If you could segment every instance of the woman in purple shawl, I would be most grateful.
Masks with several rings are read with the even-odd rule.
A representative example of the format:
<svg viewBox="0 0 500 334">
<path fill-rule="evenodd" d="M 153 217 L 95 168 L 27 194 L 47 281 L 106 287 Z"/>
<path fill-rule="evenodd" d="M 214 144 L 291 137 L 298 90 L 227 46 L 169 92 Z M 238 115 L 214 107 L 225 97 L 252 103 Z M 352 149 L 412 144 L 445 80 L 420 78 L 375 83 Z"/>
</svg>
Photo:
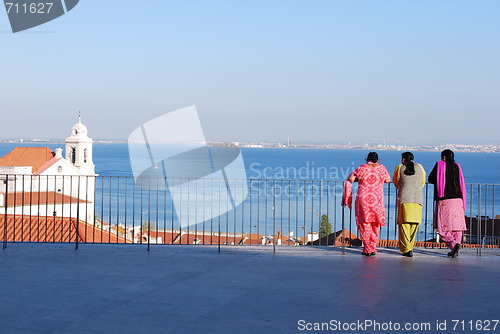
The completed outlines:
<svg viewBox="0 0 500 334">
<path fill-rule="evenodd" d="M 434 185 L 434 198 L 436 205 L 434 220 L 434 225 L 441 238 L 451 250 L 448 254 L 449 257 L 456 258 L 460 250 L 462 238 L 462 232 L 466 230 L 465 218 L 466 200 L 466 192 L 464 179 L 461 167 L 458 163 L 455 163 L 453 151 L 448 149 L 441 152 L 441 161 L 438 161 L 429 175 L 428 182 Z"/>
</svg>

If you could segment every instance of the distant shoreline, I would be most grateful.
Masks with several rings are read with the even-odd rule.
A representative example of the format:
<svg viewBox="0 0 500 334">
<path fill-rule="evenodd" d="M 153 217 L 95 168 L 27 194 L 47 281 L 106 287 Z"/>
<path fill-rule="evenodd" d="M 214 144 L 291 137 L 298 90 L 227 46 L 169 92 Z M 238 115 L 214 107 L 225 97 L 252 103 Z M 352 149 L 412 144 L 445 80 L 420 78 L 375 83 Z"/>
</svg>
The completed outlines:
<svg viewBox="0 0 500 334">
<path fill-rule="evenodd" d="M 256 148 L 278 149 L 317 149 L 340 150 L 347 150 L 398 151 L 416 151 L 439 152 L 445 149 L 451 149 L 457 152 L 468 153 L 500 153 L 500 145 L 477 145 L 457 144 L 435 145 L 404 145 L 378 144 L 379 145 L 368 144 L 287 144 L 268 142 L 235 142 L 207 141 L 208 146 L 215 147 L 249 148 L 248 149 Z M 30 140 L 14 139 L 0 139 L 0 144 L 16 144 L 20 146 L 24 144 L 44 146 L 42 145 L 63 145 L 65 140 L 45 139 Z M 128 144 L 127 140 L 118 139 L 114 140 L 104 140 L 96 139 L 93 144 Z"/>
<path fill-rule="evenodd" d="M 219 147 L 259 148 L 268 148 L 273 149 L 277 148 L 286 149 L 319 149 L 340 150 L 385 151 L 415 151 L 436 152 L 440 152 L 445 149 L 451 149 L 456 152 L 469 153 L 500 153 L 500 145 L 455 145 L 451 144 L 447 145 L 378 145 L 347 145 L 317 144 L 289 145 L 260 145 L 252 144 L 248 145 L 242 144 L 237 145 L 226 143 L 209 143 L 210 146 Z"/>
</svg>

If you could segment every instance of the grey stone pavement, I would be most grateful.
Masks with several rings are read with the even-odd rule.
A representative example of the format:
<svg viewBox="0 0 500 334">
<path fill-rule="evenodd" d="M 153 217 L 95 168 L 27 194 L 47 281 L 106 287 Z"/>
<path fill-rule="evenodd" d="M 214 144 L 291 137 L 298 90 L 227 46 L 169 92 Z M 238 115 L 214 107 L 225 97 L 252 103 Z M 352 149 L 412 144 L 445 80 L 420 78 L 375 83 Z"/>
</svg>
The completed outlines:
<svg viewBox="0 0 500 334">
<path fill-rule="evenodd" d="M 79 251 L 69 244 L 21 244 L 15 243 L 0 251 L 0 333 L 103 333 L 107 334 L 138 333 L 441 333 L 500 332 L 500 323 L 494 330 L 495 320 L 500 319 L 500 250 L 484 250 L 480 257 L 475 250 L 463 250 L 457 259 L 446 258 L 447 249 L 417 249 L 415 258 L 403 258 L 396 249 L 380 248 L 377 257 L 362 257 L 359 249 L 347 249 L 344 256 L 339 248 L 279 247 L 274 254 L 270 246 L 224 246 L 219 254 L 214 246 L 154 246 L 148 253 L 143 245 L 81 245 Z"/>
</svg>

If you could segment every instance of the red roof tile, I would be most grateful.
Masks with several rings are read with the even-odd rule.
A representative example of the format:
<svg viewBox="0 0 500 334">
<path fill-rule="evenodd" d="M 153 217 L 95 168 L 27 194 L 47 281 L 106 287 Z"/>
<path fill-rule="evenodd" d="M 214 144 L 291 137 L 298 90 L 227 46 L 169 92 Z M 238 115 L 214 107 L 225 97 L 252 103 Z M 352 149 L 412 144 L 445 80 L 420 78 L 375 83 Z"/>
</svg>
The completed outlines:
<svg viewBox="0 0 500 334">
<path fill-rule="evenodd" d="M 0 240 L 5 240 L 11 242 L 76 242 L 76 240 L 85 243 L 130 243 L 131 241 L 113 233 L 97 227 L 82 220 L 78 221 L 78 235 L 76 231 L 77 223 L 77 218 L 72 218 L 37 216 L 6 215 L 0 214 Z M 7 227 L 4 226 L 7 222 Z"/>
<path fill-rule="evenodd" d="M 0 166 L 18 167 L 23 166 L 31 166 L 33 173 L 54 157 L 55 153 L 47 147 L 16 147 L 15 149 L 8 153 L 0 159 Z"/>
</svg>

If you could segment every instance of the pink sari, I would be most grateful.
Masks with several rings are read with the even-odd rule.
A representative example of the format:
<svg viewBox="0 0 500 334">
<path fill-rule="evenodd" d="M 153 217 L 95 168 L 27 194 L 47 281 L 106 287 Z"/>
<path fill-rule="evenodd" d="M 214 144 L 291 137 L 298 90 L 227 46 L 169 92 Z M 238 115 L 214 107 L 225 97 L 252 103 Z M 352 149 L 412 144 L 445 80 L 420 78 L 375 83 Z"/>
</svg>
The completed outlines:
<svg viewBox="0 0 500 334">
<path fill-rule="evenodd" d="M 462 231 L 468 230 L 467 229 L 465 221 L 466 199 L 466 190 L 464 178 L 460 165 L 457 163 L 459 172 L 460 186 L 462 198 L 457 198 L 441 200 L 437 201 L 434 217 L 434 225 L 441 238 L 453 252 L 455 245 L 462 243 Z M 443 197 L 446 184 L 446 161 L 438 161 L 437 164 L 437 185 L 436 183 L 438 197 Z"/>
<path fill-rule="evenodd" d="M 386 222 L 385 211 L 383 186 L 384 182 L 391 177 L 384 166 L 379 164 L 377 167 L 370 167 L 371 163 L 367 163 L 357 168 L 351 175 L 354 175 L 358 181 L 358 189 L 355 201 L 355 213 L 357 226 L 367 223 L 374 224 L 377 226 L 384 226 Z"/>
</svg>

